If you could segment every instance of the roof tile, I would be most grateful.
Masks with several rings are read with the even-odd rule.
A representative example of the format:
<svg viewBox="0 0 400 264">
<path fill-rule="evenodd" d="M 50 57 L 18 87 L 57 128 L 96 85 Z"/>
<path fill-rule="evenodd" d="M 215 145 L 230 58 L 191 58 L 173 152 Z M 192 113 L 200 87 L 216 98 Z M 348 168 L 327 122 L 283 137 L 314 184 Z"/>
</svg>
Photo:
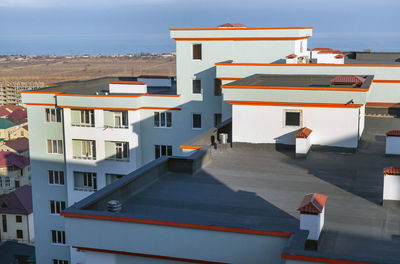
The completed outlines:
<svg viewBox="0 0 400 264">
<path fill-rule="evenodd" d="M 29 214 L 33 212 L 32 205 L 32 191 L 31 186 L 25 185 L 1 197 L 0 198 L 0 213 L 24 214 Z"/>
<path fill-rule="evenodd" d="M 309 138 L 307 137 L 311 134 L 312 130 L 306 127 L 302 128 L 299 132 L 295 134 L 295 138 Z"/>
<path fill-rule="evenodd" d="M 21 169 L 22 169 L 29 165 L 30 163 L 29 159 L 23 156 L 18 155 L 12 152 L 6 151 L 0 151 L 0 167 L 4 167 L 15 166 Z"/>
<path fill-rule="evenodd" d="M 399 175 L 400 177 L 400 166 L 392 166 L 394 167 L 387 168 L 383 170 L 383 173 L 387 175 Z"/>
<path fill-rule="evenodd" d="M 390 131 L 389 131 L 385 134 L 388 136 L 400 137 L 400 130 L 392 130 Z"/>
<path fill-rule="evenodd" d="M 247 26 L 240 23 L 226 23 L 218 26 L 219 27 L 245 27 Z"/>
<path fill-rule="evenodd" d="M 342 75 L 335 78 L 330 81 L 331 84 L 343 84 L 350 85 L 355 84 L 360 85 L 364 83 L 365 79 L 365 78 L 354 75 Z"/>
<path fill-rule="evenodd" d="M 305 195 L 303 200 L 300 206 L 297 210 L 301 213 L 317 214 L 321 213 L 325 205 L 328 196 L 316 193 L 311 193 L 306 195 Z"/>
<path fill-rule="evenodd" d="M 339 50 L 322 50 L 317 53 L 319 54 L 341 54 L 343 53 Z"/>
<path fill-rule="evenodd" d="M 291 54 L 287 56 L 286 57 L 286 58 L 291 59 L 295 58 L 298 56 L 295 54 Z"/>
</svg>

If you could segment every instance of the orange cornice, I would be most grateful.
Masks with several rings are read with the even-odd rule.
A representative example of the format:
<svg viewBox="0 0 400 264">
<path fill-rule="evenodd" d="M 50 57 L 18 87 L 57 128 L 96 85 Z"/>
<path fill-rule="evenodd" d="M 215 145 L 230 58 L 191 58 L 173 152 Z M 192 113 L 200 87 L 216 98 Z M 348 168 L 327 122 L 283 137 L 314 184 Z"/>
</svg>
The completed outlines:
<svg viewBox="0 0 400 264">
<path fill-rule="evenodd" d="M 400 80 L 373 80 L 374 83 L 400 83 Z"/>
<path fill-rule="evenodd" d="M 116 221 L 127 222 L 149 224 L 155 225 L 170 226 L 197 229 L 217 231 L 227 232 L 240 233 L 260 235 L 282 237 L 290 237 L 292 233 L 284 232 L 272 231 L 260 230 L 226 227 L 218 226 L 214 226 L 195 224 L 184 223 L 174 222 L 170 222 L 154 220 L 131 218 L 124 217 L 110 216 L 89 215 L 83 214 L 69 213 L 61 212 L 60 215 L 67 217 L 74 217 L 79 218 L 94 219 Z"/>
<path fill-rule="evenodd" d="M 73 94 L 57 94 L 57 96 L 70 96 L 87 97 L 135 97 L 133 98 L 138 97 L 148 96 L 155 97 L 180 97 L 180 95 L 176 95 L 160 94 L 150 94 L 132 95 L 97 95 L 89 94 L 91 95 Z"/>
<path fill-rule="evenodd" d="M 264 102 L 244 101 L 226 101 L 229 103 L 233 105 L 245 105 L 266 106 L 285 106 L 292 107 L 290 106 L 297 107 L 317 107 L 336 108 L 359 108 L 363 106 L 364 105 L 358 104 L 341 104 L 321 103 L 306 103 L 286 102 Z"/>
<path fill-rule="evenodd" d="M 176 257 L 157 255 L 140 253 L 132 252 L 121 251 L 111 250 L 92 248 L 73 246 L 72 247 L 74 248 L 85 251 L 104 252 L 104 253 L 115 254 L 123 255 L 136 256 L 146 258 L 158 259 L 169 260 L 176 262 L 196 263 L 201 264 L 226 264 L 228 263 L 220 262 L 208 261 L 192 259 L 182 258 L 178 258 Z"/>
<path fill-rule="evenodd" d="M 388 102 L 367 102 L 366 105 L 366 107 L 378 108 L 385 107 L 394 107 L 398 108 L 400 107 L 400 103 Z"/>
<path fill-rule="evenodd" d="M 173 31 L 183 31 L 202 30 L 272 30 L 291 29 L 312 29 L 315 27 L 221 27 L 217 28 L 171 28 L 168 30 Z"/>
<path fill-rule="evenodd" d="M 25 105 L 34 106 L 56 106 L 56 104 L 39 103 L 24 103 Z"/>
<path fill-rule="evenodd" d="M 236 37 L 216 38 L 173 38 L 174 40 L 179 41 L 279 41 L 296 40 L 307 39 L 311 36 L 307 36 L 303 37 Z"/>
<path fill-rule="evenodd" d="M 41 94 L 57 94 L 61 92 L 44 92 L 30 91 L 20 91 L 20 93 L 26 93 Z"/>
<path fill-rule="evenodd" d="M 315 90 L 336 91 L 348 91 L 365 92 L 369 90 L 369 88 L 340 88 L 334 87 L 336 88 L 328 87 L 290 87 L 270 86 L 236 86 L 222 85 L 221 88 L 230 89 L 275 89 L 296 90 Z"/>
<path fill-rule="evenodd" d="M 85 109 L 100 110 L 104 110 L 123 111 L 127 111 L 146 110 L 181 110 L 181 108 L 177 108 L 159 107 L 148 107 L 130 108 L 115 108 L 97 107 L 92 107 L 74 106 L 58 106 L 62 108 L 77 109 Z"/>
<path fill-rule="evenodd" d="M 204 148 L 201 146 L 186 146 L 182 145 L 181 144 L 180 149 L 191 149 L 196 150 Z"/>
<path fill-rule="evenodd" d="M 324 258 L 320 257 L 306 256 L 298 255 L 286 254 L 282 254 L 281 257 L 282 259 L 301 260 L 308 261 L 325 263 L 338 264 L 371 264 L 374 262 L 364 262 L 347 260 L 337 259 Z"/>
<path fill-rule="evenodd" d="M 355 67 L 400 67 L 400 64 L 396 65 L 392 64 L 274 64 L 268 63 L 270 64 L 258 63 L 215 63 L 216 66 L 278 66 L 299 67 L 317 67 L 321 66 L 322 67 L 326 66 L 343 67 L 348 67 L 346 66 Z"/>
</svg>

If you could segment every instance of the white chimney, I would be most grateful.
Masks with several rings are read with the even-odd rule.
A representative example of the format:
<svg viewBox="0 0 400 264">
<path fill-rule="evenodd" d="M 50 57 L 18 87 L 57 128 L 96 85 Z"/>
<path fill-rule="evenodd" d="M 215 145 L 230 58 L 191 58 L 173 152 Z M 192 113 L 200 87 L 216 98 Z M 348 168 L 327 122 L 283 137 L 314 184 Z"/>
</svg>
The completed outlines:
<svg viewBox="0 0 400 264">
<path fill-rule="evenodd" d="M 300 207 L 296 210 L 300 211 L 300 229 L 309 231 L 306 243 L 306 249 L 310 249 L 317 250 L 318 242 L 324 223 L 325 204 L 328 196 L 316 193 L 311 193 L 306 195 L 305 195 Z"/>
<path fill-rule="evenodd" d="M 109 83 L 109 90 L 110 94 L 120 93 L 137 94 L 143 94 L 147 93 L 147 85 L 145 82 L 129 81 L 114 81 Z"/>
<path fill-rule="evenodd" d="M 388 201 L 400 201 L 400 168 L 399 166 L 395 166 L 383 170 L 384 177 L 383 192 L 383 204 Z"/>
</svg>

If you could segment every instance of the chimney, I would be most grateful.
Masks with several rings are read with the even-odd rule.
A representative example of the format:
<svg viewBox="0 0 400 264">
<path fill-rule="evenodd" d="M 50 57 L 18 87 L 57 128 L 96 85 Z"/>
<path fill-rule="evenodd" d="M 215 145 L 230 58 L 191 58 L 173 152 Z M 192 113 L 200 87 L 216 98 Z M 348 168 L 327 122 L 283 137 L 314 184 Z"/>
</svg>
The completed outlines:
<svg viewBox="0 0 400 264">
<path fill-rule="evenodd" d="M 322 228 L 323 228 L 324 222 L 325 204 L 328 196 L 316 193 L 311 193 L 306 195 L 305 195 L 300 207 L 296 210 L 300 211 L 300 229 L 310 231 L 306 241 L 305 249 L 313 250 L 317 250 L 318 246 L 318 242 Z"/>
<path fill-rule="evenodd" d="M 395 166 L 393 167 L 387 168 L 383 170 L 384 177 L 383 192 L 383 205 L 393 202 L 399 202 L 400 200 L 400 168 L 399 166 Z"/>
<path fill-rule="evenodd" d="M 117 200 L 111 200 L 107 202 L 107 209 L 109 212 L 113 212 L 117 213 L 121 211 L 122 207 L 122 204 Z"/>
</svg>

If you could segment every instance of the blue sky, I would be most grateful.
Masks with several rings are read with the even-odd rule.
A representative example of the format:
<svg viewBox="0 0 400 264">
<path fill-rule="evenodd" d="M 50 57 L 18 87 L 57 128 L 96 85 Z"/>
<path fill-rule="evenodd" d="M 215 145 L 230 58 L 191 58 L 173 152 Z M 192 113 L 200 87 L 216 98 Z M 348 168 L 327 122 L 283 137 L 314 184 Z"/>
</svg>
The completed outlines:
<svg viewBox="0 0 400 264">
<path fill-rule="evenodd" d="M 309 47 L 329 47 L 342 50 L 363 50 L 368 48 L 377 51 L 400 51 L 400 21 L 399 16 L 400 0 L 280 0 L 248 0 L 244 1 L 226 0 L 0 0 L 0 54 L 29 54 L 33 55 L 48 54 L 104 54 L 150 52 L 167 52 L 175 50 L 175 42 L 169 38 L 169 27 L 213 27 L 228 22 L 242 23 L 248 26 L 262 27 L 279 26 L 314 26 L 313 36 L 309 41 Z"/>
</svg>

